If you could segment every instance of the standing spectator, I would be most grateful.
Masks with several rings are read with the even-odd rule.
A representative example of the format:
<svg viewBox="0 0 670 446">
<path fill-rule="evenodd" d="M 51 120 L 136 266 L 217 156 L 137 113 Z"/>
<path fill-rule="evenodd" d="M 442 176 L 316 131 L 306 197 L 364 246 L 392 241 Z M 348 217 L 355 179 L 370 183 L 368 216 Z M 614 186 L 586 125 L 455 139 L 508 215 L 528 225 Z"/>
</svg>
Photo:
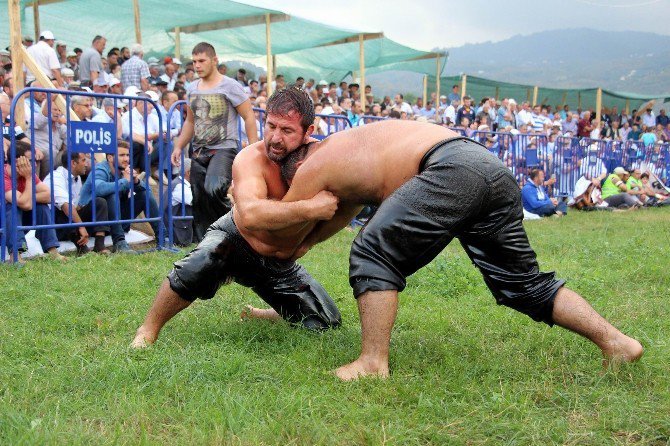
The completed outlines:
<svg viewBox="0 0 670 446">
<path fill-rule="evenodd" d="M 150 75 L 148 64 L 143 59 L 143 47 L 139 44 L 134 44 L 130 49 L 131 57 L 122 65 L 121 74 L 121 82 L 124 88 L 126 88 L 133 86 L 143 91 L 149 90 L 149 84 L 148 79 Z"/>
<path fill-rule="evenodd" d="M 102 63 L 101 56 L 104 50 L 106 43 L 106 38 L 96 34 L 92 42 L 92 46 L 84 51 L 81 56 L 79 62 L 81 86 L 92 86 L 99 76 L 103 74 L 104 69 Z"/>
<path fill-rule="evenodd" d="M 652 110 L 654 101 L 650 101 L 647 105 L 644 113 L 638 112 L 638 116 L 642 115 L 641 116 L 641 121 L 642 125 L 648 127 L 653 128 L 656 124 L 656 118 Z"/>
<path fill-rule="evenodd" d="M 11 218 L 13 193 L 16 192 L 16 201 L 18 212 L 18 221 L 14 224 L 31 225 L 33 213 L 33 194 L 35 195 L 36 207 L 34 211 L 37 226 L 43 226 L 52 225 L 51 213 L 48 206 L 51 199 L 51 192 L 48 186 L 32 173 L 31 160 L 31 145 L 24 141 L 17 141 L 15 149 L 16 161 L 16 189 L 14 190 L 10 163 L 6 162 L 4 166 L 5 216 L 5 231 L 9 234 Z M 59 254 L 57 249 L 59 245 L 55 230 L 52 228 L 36 229 L 36 238 L 40 243 L 43 250 L 56 260 L 66 260 L 63 256 Z M 18 231 L 17 248 L 19 252 L 25 252 L 25 231 Z M 12 237 L 7 237 L 7 246 L 11 253 L 14 247 Z M 35 185 L 33 191 L 33 181 Z"/>
<path fill-rule="evenodd" d="M 203 42 L 196 45 L 192 51 L 194 67 L 200 78 L 189 85 L 188 92 L 188 105 L 186 109 L 186 120 L 183 125 L 182 132 L 175 142 L 171 159 L 174 166 L 180 165 L 182 150 L 193 140 L 194 153 L 192 157 L 191 176 L 193 196 L 194 232 L 197 240 L 201 241 L 208 226 L 230 210 L 231 205 L 227 195 L 232 179 L 232 165 L 239 144 L 238 116 L 242 116 L 250 145 L 258 141 L 256 121 L 249 99 L 240 84 L 216 71 L 217 57 L 213 45 Z M 279 149 L 281 142 L 270 142 L 268 149 L 271 150 L 275 143 Z"/>
<path fill-rule="evenodd" d="M 448 102 L 453 105 L 453 101 L 456 100 L 460 101 L 461 100 L 461 96 L 459 90 L 460 86 L 456 84 L 452 86 L 452 90 L 449 94 L 447 98 Z"/>
<path fill-rule="evenodd" d="M 561 216 L 567 213 L 567 204 L 563 201 L 559 202 L 556 198 L 550 198 L 545 188 L 545 175 L 543 170 L 539 169 L 532 169 L 529 176 L 530 180 L 526 182 L 522 189 L 521 195 L 522 195 L 523 206 L 525 210 L 543 217 L 553 215 Z M 551 179 L 548 183 L 553 184 L 556 179 Z"/>
<path fill-rule="evenodd" d="M 456 117 L 456 125 L 464 125 L 462 122 L 463 118 L 468 118 L 468 124 L 474 123 L 475 119 L 475 113 L 474 109 L 471 104 L 472 100 L 470 96 L 463 96 L 463 105 L 457 110 Z"/>
<path fill-rule="evenodd" d="M 533 120 L 532 115 L 530 111 L 530 104 L 527 100 L 522 103 L 521 110 L 517 114 L 516 126 L 519 130 L 523 125 L 532 126 L 533 124 Z"/>
<path fill-rule="evenodd" d="M 60 166 L 51 173 L 44 179 L 44 183 L 53 188 L 55 215 L 55 224 L 69 223 L 71 217 L 72 223 L 93 222 L 93 208 L 91 202 L 84 206 L 79 205 L 79 198 L 82 186 L 82 176 L 90 173 L 90 154 L 75 153 L 69 153 L 70 161 L 68 170 L 68 151 L 61 154 Z M 69 240 L 75 244 L 78 256 L 89 252 L 88 244 L 89 234 L 85 225 L 73 228 L 57 228 L 56 233 L 59 240 Z M 109 226 L 101 225 L 92 228 L 95 239 L 94 252 L 104 254 L 111 253 L 105 247 L 104 243 L 105 233 L 110 230 Z M 95 201 L 95 221 L 108 221 L 107 201 L 98 196 Z"/>
<path fill-rule="evenodd" d="M 460 98 L 455 100 L 451 101 L 451 103 L 445 110 L 443 117 L 443 121 L 446 125 L 450 125 L 452 126 L 457 125 L 456 120 L 456 111 L 460 105 Z"/>
<path fill-rule="evenodd" d="M 666 110 L 665 109 L 661 109 L 658 116 L 656 118 L 656 122 L 657 126 L 659 124 L 666 128 L 669 123 L 670 123 L 670 116 L 669 118 L 666 114 Z"/>
<path fill-rule="evenodd" d="M 395 95 L 394 102 L 394 108 L 397 108 L 401 113 L 404 112 L 408 115 L 411 115 L 413 112 L 412 108 L 408 103 L 404 101 L 404 98 L 402 94 L 399 93 Z"/>
<path fill-rule="evenodd" d="M 165 66 L 165 73 L 159 78 L 166 82 L 167 90 L 172 91 L 177 80 L 177 71 L 176 66 L 172 63 L 166 63 Z"/>
<path fill-rule="evenodd" d="M 579 120 L 578 125 L 578 137 L 584 137 L 589 138 L 593 129 L 591 121 L 591 115 L 590 111 L 585 111 L 583 118 Z"/>
<path fill-rule="evenodd" d="M 562 133 L 570 132 L 573 136 L 578 134 L 578 116 L 574 113 L 567 112 L 565 120 L 562 123 Z"/>
<path fill-rule="evenodd" d="M 40 38 L 38 43 L 29 47 L 27 51 L 33 58 L 42 72 L 58 86 L 62 87 L 64 85 L 60 71 L 61 67 L 57 54 L 53 47 L 55 39 L 52 32 L 46 30 L 41 33 Z M 26 78 L 27 83 L 35 80 L 35 75 L 28 70 Z"/>
<path fill-rule="evenodd" d="M 420 116 L 424 104 L 423 103 L 423 98 L 420 97 L 416 99 L 415 105 L 412 106 L 412 113 L 416 116 Z"/>
</svg>

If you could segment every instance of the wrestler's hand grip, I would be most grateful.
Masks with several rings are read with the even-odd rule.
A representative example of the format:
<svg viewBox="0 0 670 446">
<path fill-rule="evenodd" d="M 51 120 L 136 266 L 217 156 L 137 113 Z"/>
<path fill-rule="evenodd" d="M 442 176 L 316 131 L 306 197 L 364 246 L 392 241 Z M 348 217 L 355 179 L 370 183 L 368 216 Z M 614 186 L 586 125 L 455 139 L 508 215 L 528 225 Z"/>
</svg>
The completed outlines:
<svg viewBox="0 0 670 446">
<path fill-rule="evenodd" d="M 312 220 L 330 220 L 334 215 L 337 210 L 339 200 L 333 193 L 323 190 L 325 191 L 321 191 L 310 200 L 311 204 L 310 208 Z"/>
</svg>

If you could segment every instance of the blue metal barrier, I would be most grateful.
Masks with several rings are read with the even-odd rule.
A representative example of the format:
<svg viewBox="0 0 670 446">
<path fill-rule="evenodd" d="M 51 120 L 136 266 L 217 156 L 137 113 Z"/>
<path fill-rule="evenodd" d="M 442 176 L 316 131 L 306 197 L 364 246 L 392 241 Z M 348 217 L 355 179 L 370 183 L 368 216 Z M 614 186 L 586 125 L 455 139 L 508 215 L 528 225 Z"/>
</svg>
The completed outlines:
<svg viewBox="0 0 670 446">
<path fill-rule="evenodd" d="M 5 220 L 6 216 L 5 192 L 4 185 L 5 162 L 4 139 L 3 135 L 3 146 L 0 152 L 0 165 L 2 165 L 3 171 L 3 180 L 1 185 L 0 183 L 0 192 L 2 197 L 3 203 L 3 208 L 1 213 L 0 211 L 0 263 L 5 261 L 6 245 L 6 232 L 5 230 L 6 224 Z M 4 125 L 4 119 L 2 115 L 2 111 L 0 109 L 0 125 Z M 14 133 L 14 128 L 9 128 L 10 135 Z"/>
<path fill-rule="evenodd" d="M 185 192 L 185 188 L 181 187 L 179 192 L 181 196 L 179 202 L 180 206 L 178 215 L 173 215 L 173 209 L 172 200 L 175 187 L 173 184 L 173 174 L 172 154 L 174 147 L 174 139 L 181 135 L 183 128 L 183 120 L 185 108 L 188 104 L 186 100 L 179 100 L 172 104 L 167 114 L 167 122 L 171 122 L 176 113 L 181 117 L 182 123 L 176 135 L 172 135 L 168 138 L 166 155 L 167 161 L 166 167 L 168 184 L 167 185 L 168 190 L 162 204 L 161 211 L 167 213 L 167 220 L 165 223 L 167 227 L 168 237 L 168 245 L 171 249 L 174 245 L 174 220 L 193 220 L 193 215 L 187 215 Z M 185 152 L 182 147 L 179 168 L 179 177 L 181 180 L 180 184 L 184 185 L 184 181 L 186 178 L 186 173 L 184 168 Z"/>
<path fill-rule="evenodd" d="M 51 224 L 38 224 L 37 193 L 35 188 L 37 183 L 36 148 L 34 143 L 30 147 L 31 165 L 32 206 L 30 224 L 20 224 L 17 196 L 18 186 L 16 150 L 16 133 L 11 131 L 11 143 L 9 156 L 12 184 L 12 201 L 10 206 L 5 201 L 5 210 L 10 207 L 9 231 L 5 234 L 5 244 L 11 239 L 12 257 L 17 262 L 19 253 L 18 238 L 19 231 L 74 228 L 140 222 L 156 223 L 158 227 L 157 248 L 162 250 L 164 242 L 164 228 L 161 215 L 151 216 L 150 203 L 153 198 L 147 174 L 144 183 L 145 196 L 144 207 L 145 219 L 122 219 L 119 199 L 114 200 L 117 220 L 96 221 L 95 154 L 114 155 L 114 172 L 119 172 L 118 148 L 116 144 L 120 124 L 117 111 L 118 102 L 126 100 L 129 107 L 127 117 L 128 121 L 129 165 L 129 208 L 134 217 L 136 187 L 141 181 L 135 181 L 135 157 L 133 141 L 139 137 L 133 131 L 133 113 L 140 113 L 134 106 L 133 101 L 145 103 L 142 110 L 145 127 L 143 131 L 144 153 L 143 161 L 146 169 L 150 171 L 150 141 L 147 127 L 150 113 L 147 106 L 158 107 L 150 98 L 135 96 L 131 97 L 108 94 L 100 94 L 77 91 L 55 90 L 31 87 L 23 90 L 13 98 L 10 110 L 10 127 L 15 128 L 15 109 L 17 105 L 24 106 L 23 96 L 28 95 L 30 130 L 33 142 L 36 129 L 35 120 L 40 112 L 47 120 L 48 142 L 48 173 L 53 172 L 55 167 L 52 136 L 54 125 L 65 125 L 67 137 L 67 170 L 71 165 L 71 155 L 75 149 L 71 144 L 81 136 L 88 147 L 85 152 L 77 148 L 78 153 L 90 154 L 92 166 L 89 176 L 91 192 L 91 222 L 73 222 L 72 210 L 68 212 L 68 223 L 56 223 L 56 209 L 54 205 L 54 176 L 50 175 L 50 202 L 39 203 L 39 205 L 50 205 L 49 213 Z M 109 98 L 113 100 L 113 117 L 108 115 L 113 135 L 103 133 L 104 122 L 100 124 L 100 135 L 86 132 L 81 125 L 70 119 L 70 105 L 73 97 L 77 97 L 77 105 L 87 108 L 92 108 L 91 104 L 80 103 L 81 98 Z M 66 124 L 52 122 L 55 95 L 61 95 L 65 98 L 66 108 Z M 157 140 L 158 165 L 162 167 L 164 154 L 163 147 L 162 116 L 157 112 L 158 128 L 157 136 L 151 135 Z M 73 209 L 72 195 L 73 177 L 68 174 L 68 208 Z M 119 197 L 119 175 L 115 173 L 114 186 L 115 197 Z M 163 182 L 158 181 L 159 203 L 163 198 Z M 78 131 L 73 131 L 72 126 L 77 126 Z M 23 223 L 23 212 L 28 212 L 21 210 L 21 218 Z M 98 113 L 107 113 L 104 109 Z"/>
<path fill-rule="evenodd" d="M 351 123 L 347 117 L 342 115 L 333 114 L 329 115 L 319 114 L 318 115 L 327 125 L 328 130 L 325 136 L 329 136 L 329 135 L 352 127 Z"/>
<path fill-rule="evenodd" d="M 358 125 L 363 125 L 380 121 L 383 121 L 389 118 L 386 117 L 378 116 L 367 115 L 363 115 L 359 120 L 360 124 Z"/>
</svg>

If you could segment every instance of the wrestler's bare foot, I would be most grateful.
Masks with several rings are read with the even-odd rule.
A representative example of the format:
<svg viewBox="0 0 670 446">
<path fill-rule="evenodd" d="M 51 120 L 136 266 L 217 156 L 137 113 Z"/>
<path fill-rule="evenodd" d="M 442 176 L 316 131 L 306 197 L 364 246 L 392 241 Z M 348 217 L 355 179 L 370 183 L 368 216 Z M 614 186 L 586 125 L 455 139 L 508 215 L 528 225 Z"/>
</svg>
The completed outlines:
<svg viewBox="0 0 670 446">
<path fill-rule="evenodd" d="M 264 319 L 273 321 L 280 320 L 281 316 L 272 308 L 268 309 L 264 309 L 256 308 L 250 305 L 246 305 L 240 314 L 240 319 L 244 321 L 244 320 L 255 319 Z"/>
<path fill-rule="evenodd" d="M 356 380 L 362 377 L 371 376 L 382 378 L 387 378 L 389 375 L 388 363 L 383 361 L 372 360 L 360 357 L 358 359 L 335 370 L 334 373 L 340 379 L 344 381 L 351 381 Z"/>
<path fill-rule="evenodd" d="M 601 348 L 603 355 L 603 367 L 607 368 L 611 366 L 615 367 L 621 363 L 634 362 L 640 359 L 644 351 L 643 346 L 636 340 L 625 335 L 621 334 L 606 346 Z"/>
<path fill-rule="evenodd" d="M 131 344 L 131 348 L 138 349 L 142 349 L 147 347 L 155 342 L 157 336 L 149 332 L 144 326 L 140 326 L 137 331 L 134 339 Z"/>
</svg>

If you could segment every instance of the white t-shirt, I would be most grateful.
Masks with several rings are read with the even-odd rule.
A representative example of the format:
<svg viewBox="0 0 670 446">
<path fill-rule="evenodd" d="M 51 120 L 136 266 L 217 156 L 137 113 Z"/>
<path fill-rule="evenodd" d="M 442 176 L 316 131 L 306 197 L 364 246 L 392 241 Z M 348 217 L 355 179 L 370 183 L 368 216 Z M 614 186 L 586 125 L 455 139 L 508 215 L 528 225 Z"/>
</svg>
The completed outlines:
<svg viewBox="0 0 670 446">
<path fill-rule="evenodd" d="M 53 74 L 51 70 L 54 69 L 60 70 L 61 67 L 55 50 L 44 41 L 40 41 L 26 49 L 31 56 L 32 56 L 42 72 L 51 79 L 53 79 Z M 29 82 L 35 80 L 35 76 L 24 67 L 24 69 L 27 73 L 26 81 Z"/>
<path fill-rule="evenodd" d="M 160 132 L 158 121 L 158 117 L 154 114 L 150 113 L 147 116 L 147 121 L 145 126 L 143 113 L 136 108 L 133 108 L 132 113 L 132 130 L 134 134 L 144 134 L 145 130 L 147 134 L 158 133 Z M 128 138 L 130 131 L 130 111 L 123 113 L 121 120 L 122 120 L 122 135 L 124 139 Z"/>
</svg>

